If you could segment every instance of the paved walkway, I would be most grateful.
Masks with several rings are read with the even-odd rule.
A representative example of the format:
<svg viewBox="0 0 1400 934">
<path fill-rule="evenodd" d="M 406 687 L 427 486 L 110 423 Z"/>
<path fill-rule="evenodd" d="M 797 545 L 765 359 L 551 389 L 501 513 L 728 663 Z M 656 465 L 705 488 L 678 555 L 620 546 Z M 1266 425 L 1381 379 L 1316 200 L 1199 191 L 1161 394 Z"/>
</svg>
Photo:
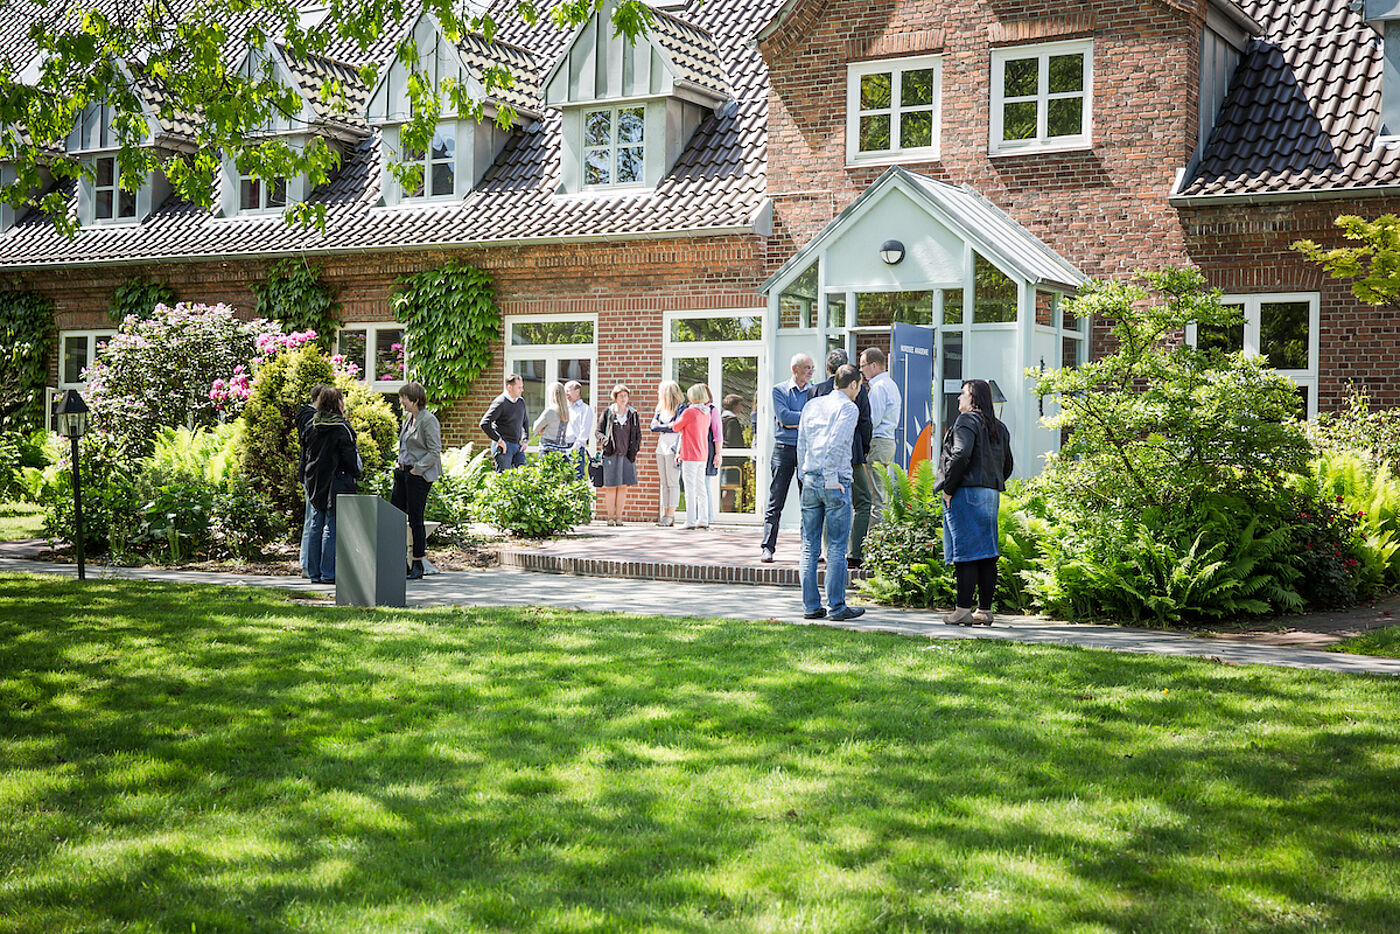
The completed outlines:
<svg viewBox="0 0 1400 934">
<path fill-rule="evenodd" d="M 542 605 L 569 609 L 775 621 L 804 625 L 799 597 L 791 588 L 745 584 L 710 584 L 566 576 L 498 568 L 485 570 L 444 572 L 409 585 L 409 601 L 412 606 L 465 605 Z M 942 625 L 940 613 L 869 606 L 864 617 L 847 624 L 817 623 L 860 631 L 879 631 L 933 639 L 982 639 L 1071 646 L 1127 652 L 1208 658 L 1231 664 L 1259 664 L 1350 673 L 1400 675 L 1400 659 L 1330 653 L 1294 647 L 1247 644 L 1229 640 L 1199 638 L 1183 633 L 1118 626 L 1068 624 L 1035 617 L 1001 617 L 993 627 L 968 628 Z M 273 587 L 320 593 L 331 600 L 333 588 L 299 579 L 229 573 L 88 566 L 89 578 L 135 579 Z M 72 566 L 0 556 L 0 571 L 76 575 Z"/>
</svg>

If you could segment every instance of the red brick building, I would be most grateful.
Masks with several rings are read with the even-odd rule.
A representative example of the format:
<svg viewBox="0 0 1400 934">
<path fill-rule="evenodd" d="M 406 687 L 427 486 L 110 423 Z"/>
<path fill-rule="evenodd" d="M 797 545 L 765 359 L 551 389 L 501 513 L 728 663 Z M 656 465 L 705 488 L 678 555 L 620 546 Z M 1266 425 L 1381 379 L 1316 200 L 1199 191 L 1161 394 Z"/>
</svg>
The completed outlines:
<svg viewBox="0 0 1400 934">
<path fill-rule="evenodd" d="M 645 416 L 659 380 L 707 381 L 718 396 L 738 395 L 749 418 L 743 446 L 727 450 L 725 511 L 752 516 L 762 504 L 772 432 L 769 393 L 793 352 L 889 345 L 896 320 L 929 330 L 936 381 L 928 417 L 941 418 L 941 393 L 963 376 L 992 375 L 1005 390 L 1022 465 L 1053 445 L 1022 377 L 1025 367 L 1067 365 L 1093 352 L 1092 327 L 1062 314 L 1062 300 L 1083 278 L 1192 262 L 1247 312 L 1244 333 L 1220 338 L 1266 355 L 1298 382 L 1310 412 L 1336 407 L 1354 381 L 1382 405 L 1400 405 L 1400 311 L 1363 306 L 1289 247 L 1298 238 L 1337 242 L 1332 220 L 1342 212 L 1374 216 L 1400 207 L 1400 84 L 1387 61 L 1400 62 L 1400 32 L 1386 57 L 1389 3 L 1148 0 L 1076 3 L 801 0 L 694 0 L 659 6 L 647 38 L 632 48 L 596 20 L 570 34 L 504 17 L 500 35 L 447 46 L 428 17 L 410 24 L 432 73 L 478 84 L 484 67 L 505 64 L 519 79 L 487 103 L 516 109 L 506 131 L 446 112 L 429 153 L 403 153 L 397 139 L 405 108 L 394 68 L 377 87 L 356 89 L 353 113 L 329 113 L 316 95 L 322 81 L 349 76 L 361 53 L 333 48 L 323 60 L 275 63 L 306 99 L 302 118 L 268 131 L 331 139 L 345 155 L 342 170 L 325 186 L 258 186 L 229 166 L 214 213 L 168 199 L 157 176 L 135 198 L 121 194 L 102 172 L 112 146 L 101 113 L 85 114 L 67 148 L 97 165 L 97 180 L 72 194 L 85 229 L 69 241 L 41 216 L 1 216 L 0 265 L 18 284 L 53 296 L 61 336 L 53 367 L 54 386 L 81 385 L 81 369 L 109 327 L 105 313 L 115 289 L 136 274 L 168 282 L 182 301 L 225 301 L 251 313 L 251 287 L 278 258 L 307 256 L 339 291 L 347 322 L 340 344 L 374 377 L 376 350 L 399 337 L 387 297 L 395 277 L 457 259 L 490 272 L 504 320 L 496 361 L 466 400 L 435 400 L 450 445 L 481 439 L 475 424 L 508 369 L 525 374 L 533 413 L 550 379 L 580 377 L 598 406 L 615 383 L 627 383 Z M 282 223 L 281 206 L 298 199 L 326 205 L 326 228 L 309 232 Z M 646 443 L 631 519 L 654 515 L 657 479 Z M 152 107 L 151 144 L 179 152 L 182 124 Z M 385 169 L 388 158 L 423 164 L 424 189 L 405 192 Z M 887 240 L 899 242 L 898 263 L 880 258 Z"/>
</svg>

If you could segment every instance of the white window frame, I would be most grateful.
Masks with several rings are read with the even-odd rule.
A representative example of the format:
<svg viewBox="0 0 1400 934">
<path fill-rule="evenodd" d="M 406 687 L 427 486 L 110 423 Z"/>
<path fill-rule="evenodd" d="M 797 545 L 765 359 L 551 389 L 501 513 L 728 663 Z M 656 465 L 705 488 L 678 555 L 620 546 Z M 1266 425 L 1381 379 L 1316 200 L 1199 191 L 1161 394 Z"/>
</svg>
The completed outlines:
<svg viewBox="0 0 1400 934">
<path fill-rule="evenodd" d="M 396 393 L 407 381 L 403 373 L 392 379 L 380 379 L 374 370 L 375 356 L 379 331 L 400 331 L 399 343 L 405 344 L 405 371 L 408 366 L 408 359 L 405 326 L 400 322 L 389 321 L 387 322 L 356 322 L 343 325 L 336 333 L 336 353 L 342 353 L 341 344 L 344 333 L 352 331 L 365 333 L 365 359 L 350 361 L 360 367 L 359 381 L 367 384 L 375 391 L 383 393 Z"/>
<path fill-rule="evenodd" d="M 92 213 L 93 223 L 106 225 L 133 224 L 137 222 L 140 211 L 139 198 L 139 191 L 129 193 L 132 209 L 130 214 L 121 214 L 121 200 L 124 193 L 121 187 L 121 167 L 115 153 L 93 155 L 93 176 L 90 187 L 92 202 Z M 100 192 L 112 192 L 112 217 L 98 217 L 98 197 Z M 112 185 L 99 185 L 97 174 L 99 164 L 110 159 L 112 165 Z"/>
<path fill-rule="evenodd" d="M 909 161 L 935 161 L 939 159 L 941 135 L 941 55 L 901 59 L 890 59 L 848 64 L 846 112 L 846 160 L 848 165 L 893 163 Z M 931 105 L 902 106 L 900 77 L 905 71 L 932 69 L 933 95 Z M 931 111 L 931 145 L 924 147 L 904 147 L 900 145 L 900 117 L 903 112 Z M 889 113 L 891 149 L 861 152 L 859 146 L 861 117 Z M 860 83 L 863 76 L 881 73 L 891 73 L 891 107 L 867 111 L 861 109 Z"/>
<path fill-rule="evenodd" d="M 270 182 L 250 174 L 244 174 L 240 172 L 238 178 L 237 198 L 238 202 L 238 214 L 245 215 L 283 213 L 289 202 L 288 192 L 289 184 L 288 179 L 275 179 Z M 243 186 L 245 182 L 250 182 L 257 186 L 258 194 L 258 205 L 250 207 L 243 204 Z M 280 206 L 268 204 L 272 188 L 279 182 L 283 185 L 283 202 Z"/>
<path fill-rule="evenodd" d="M 401 165 L 417 165 L 422 171 L 422 192 L 415 194 L 401 187 L 401 202 L 418 204 L 459 200 L 459 175 L 462 169 L 460 148 L 455 120 L 443 120 L 436 125 L 434 135 L 420 159 L 407 159 L 408 151 L 400 136 L 398 157 Z M 433 166 L 441 164 L 450 165 L 453 175 L 451 190 L 446 194 L 431 194 Z M 452 141 L 453 149 L 449 159 L 433 159 L 432 141 L 442 135 Z"/>
<path fill-rule="evenodd" d="M 560 360 L 577 359 L 589 359 L 589 396 L 583 400 L 591 406 L 595 420 L 600 410 L 599 398 L 607 399 L 606 392 L 598 380 L 598 318 L 597 314 L 580 313 L 548 315 L 508 315 L 503 318 L 504 355 L 504 373 L 519 373 L 519 363 L 523 360 L 543 360 L 546 368 L 544 378 L 546 389 L 551 379 L 566 382 L 559 378 L 558 369 Z M 512 340 L 514 327 L 519 324 L 541 324 L 562 322 L 588 322 L 593 328 L 593 341 L 589 343 L 549 344 L 529 344 L 513 345 Z M 532 422 L 542 414 L 536 410 L 528 413 Z M 591 447 L 592 430 L 589 435 Z"/>
<path fill-rule="evenodd" d="M 1088 39 L 994 49 L 991 54 L 991 74 L 989 152 L 994 155 L 1033 152 L 1051 152 L 1090 149 L 1092 144 L 1093 76 L 1093 41 Z M 1068 54 L 1082 54 L 1084 63 L 1083 78 L 1083 116 L 1081 132 L 1075 136 L 1048 137 L 1048 101 L 1081 96 L 1081 92 L 1048 93 L 1049 58 Z M 1038 64 L 1037 94 L 1033 97 L 1013 98 L 1011 102 L 1035 100 L 1037 111 L 1037 130 L 1035 138 L 1021 140 L 1003 140 L 1005 63 L 1036 57 Z"/>
<path fill-rule="evenodd" d="M 98 341 L 105 341 L 113 337 L 117 332 L 115 328 L 109 329 L 86 329 L 66 330 L 59 332 L 58 387 L 59 391 L 70 389 L 84 390 L 88 387 L 85 380 L 70 381 L 65 379 L 67 342 L 71 338 L 82 338 L 86 339 L 85 354 L 86 363 L 84 369 L 94 362 Z"/>
<path fill-rule="evenodd" d="M 646 188 L 648 142 L 647 135 L 647 104 L 643 101 L 632 101 L 611 105 L 585 108 L 581 111 L 579 129 L 579 176 L 581 191 Z M 618 151 L 621 146 L 618 139 L 619 122 L 618 115 L 622 110 L 637 110 L 641 111 L 642 137 L 640 142 L 626 144 L 627 148 L 638 147 L 641 151 L 640 173 L 638 179 L 621 182 L 617 181 Z M 591 145 L 587 142 L 587 126 L 589 114 L 607 112 L 610 116 L 609 140 L 607 146 Z M 589 152 L 607 150 L 610 181 L 603 183 L 588 183 L 587 178 Z"/>
<path fill-rule="evenodd" d="M 1308 367 L 1304 369 L 1280 369 L 1275 372 L 1288 377 L 1297 385 L 1308 388 L 1308 418 L 1316 417 L 1319 377 L 1320 331 L 1320 292 L 1285 292 L 1281 293 L 1257 293 L 1222 295 L 1219 302 L 1223 305 L 1242 305 L 1244 310 L 1243 351 L 1253 355 L 1261 355 L 1261 305 L 1267 303 L 1307 303 L 1309 307 L 1308 330 Z M 1186 342 L 1193 347 L 1197 346 L 1197 325 L 1193 322 L 1186 327 Z"/>
</svg>

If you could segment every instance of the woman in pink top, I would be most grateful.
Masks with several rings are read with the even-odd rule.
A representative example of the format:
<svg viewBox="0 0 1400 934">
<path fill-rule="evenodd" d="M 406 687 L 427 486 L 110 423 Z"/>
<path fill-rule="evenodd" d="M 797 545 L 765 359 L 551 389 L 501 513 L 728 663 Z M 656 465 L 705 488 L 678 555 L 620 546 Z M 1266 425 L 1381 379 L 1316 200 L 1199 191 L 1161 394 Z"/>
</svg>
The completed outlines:
<svg viewBox="0 0 1400 934">
<path fill-rule="evenodd" d="M 685 492 L 686 510 L 685 529 L 708 528 L 709 522 L 708 483 L 704 473 L 709 459 L 709 437 L 712 427 L 710 413 L 704 403 L 709 393 L 701 384 L 690 386 L 686 396 L 690 404 L 672 424 L 672 429 L 680 433 L 679 455 Z"/>
</svg>

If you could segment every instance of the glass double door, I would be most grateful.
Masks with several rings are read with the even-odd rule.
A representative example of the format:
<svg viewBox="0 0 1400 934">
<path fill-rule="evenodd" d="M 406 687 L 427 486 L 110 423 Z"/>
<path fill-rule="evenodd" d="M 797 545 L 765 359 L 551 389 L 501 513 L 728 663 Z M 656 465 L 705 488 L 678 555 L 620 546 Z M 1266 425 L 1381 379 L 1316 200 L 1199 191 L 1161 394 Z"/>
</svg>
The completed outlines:
<svg viewBox="0 0 1400 934">
<path fill-rule="evenodd" d="M 757 457 L 759 419 L 768 413 L 759 394 L 762 353 L 758 350 L 727 348 L 709 349 L 692 345 L 671 349 L 666 364 L 667 376 L 679 384 L 683 393 L 696 383 L 705 383 L 721 413 L 721 463 L 719 477 L 711 479 L 711 493 L 717 514 L 758 516 Z"/>
</svg>

